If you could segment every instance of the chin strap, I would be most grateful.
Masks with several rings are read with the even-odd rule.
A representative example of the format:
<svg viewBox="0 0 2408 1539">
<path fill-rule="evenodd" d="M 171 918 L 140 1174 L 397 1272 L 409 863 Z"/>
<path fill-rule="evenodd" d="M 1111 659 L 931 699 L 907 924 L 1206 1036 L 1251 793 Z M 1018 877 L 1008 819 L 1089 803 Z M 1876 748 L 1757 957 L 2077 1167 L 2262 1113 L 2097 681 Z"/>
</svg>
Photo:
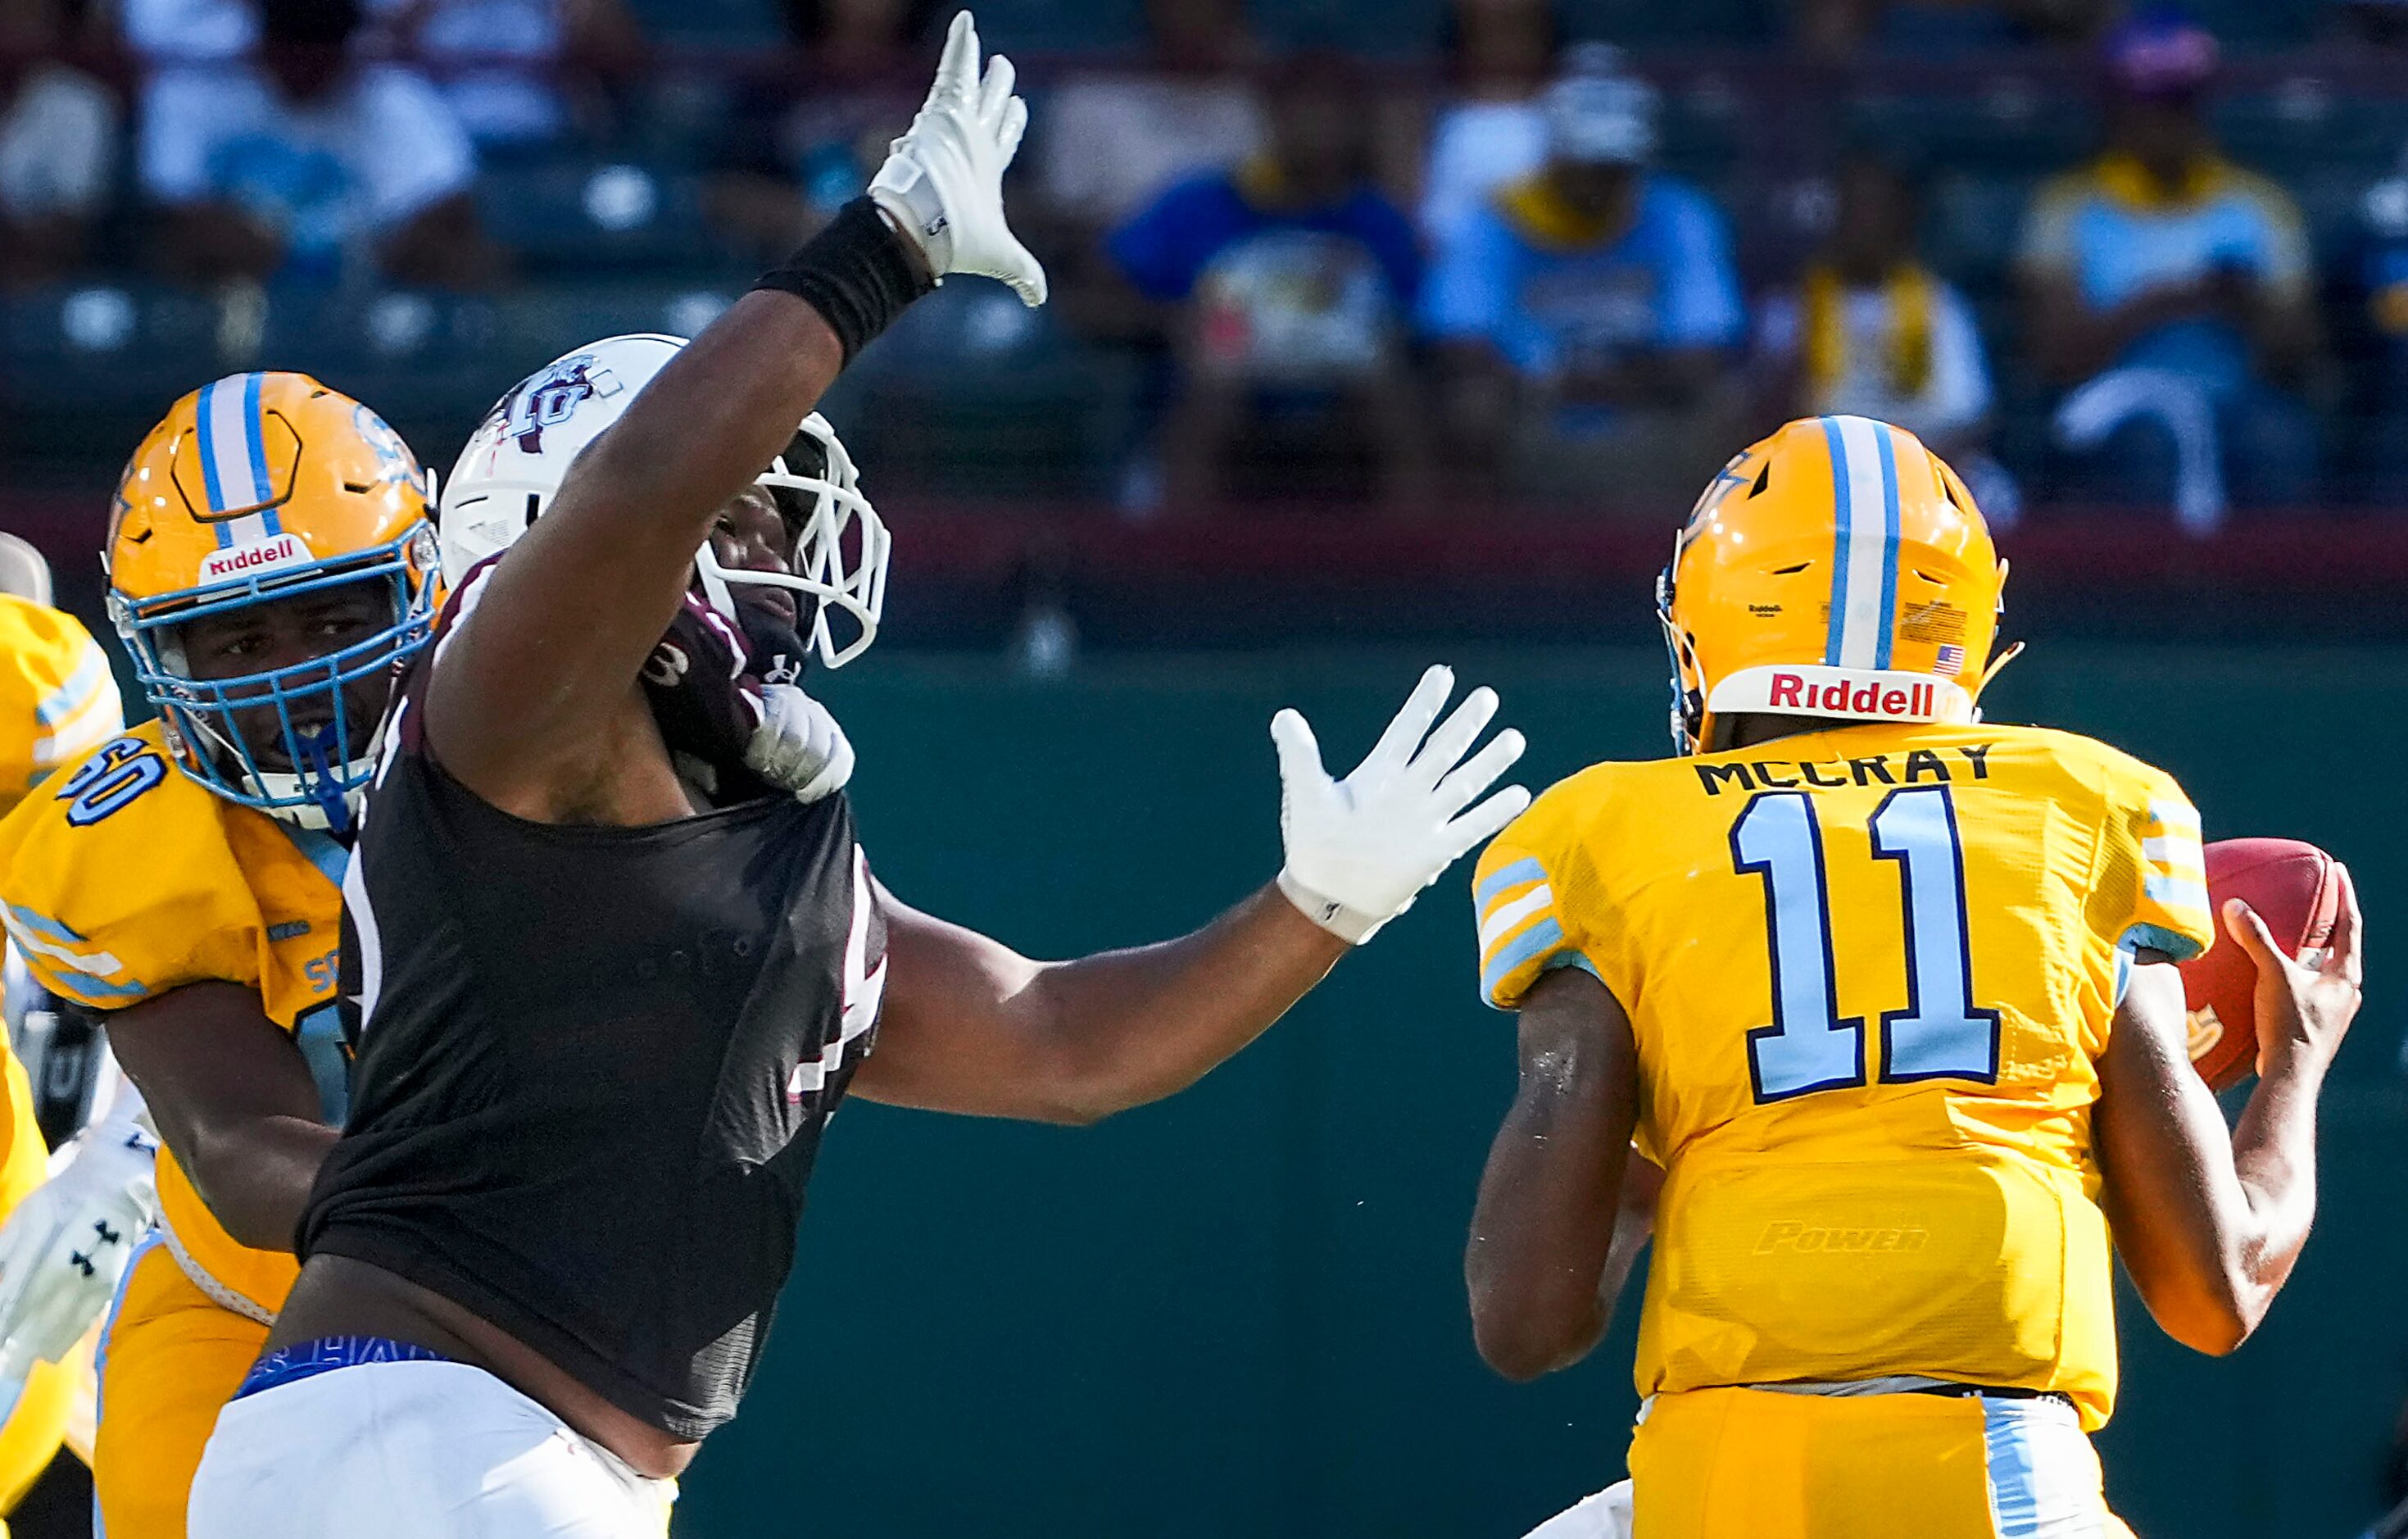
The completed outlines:
<svg viewBox="0 0 2408 1539">
<path fill-rule="evenodd" d="M 2018 640 L 2012 643 L 1989 663 L 1973 692 L 1975 706 L 1974 720 L 1980 720 L 1979 701 L 1990 683 L 2003 669 L 2025 650 L 2026 642 Z"/>
</svg>

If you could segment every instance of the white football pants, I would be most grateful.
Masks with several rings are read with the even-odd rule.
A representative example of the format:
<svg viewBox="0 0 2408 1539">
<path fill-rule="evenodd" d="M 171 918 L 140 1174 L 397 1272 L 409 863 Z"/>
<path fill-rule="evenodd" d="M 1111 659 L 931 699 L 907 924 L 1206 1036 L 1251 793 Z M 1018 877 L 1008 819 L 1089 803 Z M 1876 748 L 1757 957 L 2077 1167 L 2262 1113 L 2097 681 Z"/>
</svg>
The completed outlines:
<svg viewBox="0 0 2408 1539">
<path fill-rule="evenodd" d="M 230 1403 L 221 1414 L 194 1480 L 189 1511 L 188 1539 L 665 1539 L 675 1483 L 644 1478 L 618 1458 L 570 1430 L 549 1411 L 482 1370 L 447 1361 L 391 1361 L 353 1365 L 278 1385 Z"/>
<path fill-rule="evenodd" d="M 1631 1539 L 1633 1529 L 1633 1489 L 1631 1481 L 1624 1480 L 1582 1501 L 1573 1507 L 1547 1520 L 1526 1535 L 1524 1539 Z"/>
</svg>

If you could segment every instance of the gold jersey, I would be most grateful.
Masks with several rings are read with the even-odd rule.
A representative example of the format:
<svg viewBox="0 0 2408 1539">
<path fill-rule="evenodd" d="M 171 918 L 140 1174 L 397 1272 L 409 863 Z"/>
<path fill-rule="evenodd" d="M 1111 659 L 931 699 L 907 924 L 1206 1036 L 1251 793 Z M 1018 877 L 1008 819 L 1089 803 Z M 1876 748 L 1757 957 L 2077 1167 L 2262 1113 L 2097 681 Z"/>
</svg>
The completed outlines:
<svg viewBox="0 0 2408 1539">
<path fill-rule="evenodd" d="M 324 833 L 297 828 L 217 797 L 174 767 L 154 721 L 118 737 L 0 821 L 0 891 L 7 932 L 40 982 L 65 998 L 102 1010 L 124 1009 L 196 982 L 227 981 L 257 991 L 266 1016 L 297 1039 L 317 1080 L 328 1120 L 339 1122 L 346 1081 L 335 998 L 343 848 Z M 280 1308 L 298 1271 L 292 1254 L 247 1247 L 224 1232 L 170 1152 L 161 1152 L 158 1183 L 165 1243 L 194 1282 L 221 1304 L 264 1321 Z"/>
<path fill-rule="evenodd" d="M 122 729 L 122 703 L 105 652 L 80 623 L 70 614 L 12 595 L 0 594 L 0 816 L 61 766 L 76 762 Z"/>
<path fill-rule="evenodd" d="M 1510 1010 L 1546 970 L 1578 966 L 1598 975 L 1631 1015 L 1641 1064 L 1640 1150 L 1667 1168 L 1635 1372 L 1641 1394 L 1727 1386 L 1912 1375 L 2068 1393 L 2093 1428 L 2110 1415 L 2116 1381 L 2109 1244 L 2090 1126 L 2099 1058 L 2136 947 L 2186 958 L 2212 943 L 2197 813 L 2170 776 L 2094 741 L 2034 727 L 1921 725 L 1856 726 L 1694 758 L 1592 767 L 1552 788 L 1488 847 L 1475 875 L 1484 998 Z"/>
</svg>

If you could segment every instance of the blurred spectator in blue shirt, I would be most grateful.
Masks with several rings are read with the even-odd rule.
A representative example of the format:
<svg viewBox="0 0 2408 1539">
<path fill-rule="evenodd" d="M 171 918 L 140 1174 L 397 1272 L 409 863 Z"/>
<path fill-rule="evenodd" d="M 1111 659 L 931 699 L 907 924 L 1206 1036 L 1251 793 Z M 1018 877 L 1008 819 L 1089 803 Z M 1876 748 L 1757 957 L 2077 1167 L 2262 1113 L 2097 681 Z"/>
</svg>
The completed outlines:
<svg viewBox="0 0 2408 1539">
<path fill-rule="evenodd" d="M 284 276 L 331 280 L 355 252 L 400 282 L 446 287 L 480 287 L 496 276 L 501 257 L 483 235 L 470 196 L 477 162 L 467 134 L 425 78 L 397 65 L 354 64 L 347 50 L 363 19 L 356 0 L 259 0 L 256 60 L 160 68 L 145 88 L 139 168 L 143 193 L 166 214 L 154 253 L 172 275 L 205 281 Z"/>
<path fill-rule="evenodd" d="M 1176 181 L 1258 156 L 1267 137 L 1261 106 L 1244 73 L 1260 59 L 1239 0 L 1146 0 L 1149 50 L 1140 69 L 1082 67 L 1051 91 L 1036 126 L 1035 190 L 1048 214 L 1090 235 L 1120 225 Z"/>
<path fill-rule="evenodd" d="M 1441 250 L 1459 227 L 1480 212 L 1500 185 L 1529 176 L 1543 165 L 1547 149 L 1546 118 L 1537 97 L 1553 74 L 1564 29 L 1554 0 L 1452 0 L 1443 42 L 1450 75 L 1448 98 L 1436 112 L 1430 133 L 1418 220 L 1426 237 Z"/>
<path fill-rule="evenodd" d="M 1920 199 L 1909 176 L 1894 164 L 1869 154 L 1853 157 L 1841 170 L 1829 239 L 1795 288 L 1770 295 L 1758 309 L 1758 354 L 1770 374 L 1770 421 L 1810 415 L 1854 414 L 1893 423 L 1913 432 L 1961 473 L 1994 526 L 2011 525 L 2021 503 L 2014 486 L 1987 453 L 1993 390 L 1990 369 L 1971 305 L 1957 289 L 1925 265 L 1919 252 Z"/>
<path fill-rule="evenodd" d="M 2070 392 L 2060 422 L 2074 494 L 2162 505 L 2172 497 L 2197 527 L 2211 526 L 2201 478 L 2228 482 L 2239 500 L 2285 503 L 2305 496 L 2316 464 L 2315 424 L 2294 390 L 2319 351 L 2312 264 L 2304 227 L 2293 202 L 2272 182 L 2242 170 L 2219 155 L 2201 106 L 2218 61 L 2215 40 L 2177 9 L 2151 8 L 2118 28 L 2107 42 L 2108 142 L 2100 158 L 2043 186 L 2029 213 L 2018 258 L 2035 360 L 2048 380 Z"/>
<path fill-rule="evenodd" d="M 1106 249 L 1125 281 L 1162 309 L 1181 374 L 1163 446 L 1166 492 L 1176 505 L 1206 506 L 1228 489 L 1231 469 L 1262 468 L 1278 489 L 1338 494 L 1363 469 L 1394 502 L 1426 495 L 1428 461 L 1410 379 L 1400 363 L 1403 328 L 1421 279 L 1421 260 L 1411 222 L 1371 181 L 1366 93 L 1351 65 L 1339 55 L 1304 54 L 1287 63 L 1269 83 L 1263 108 L 1269 139 L 1264 154 L 1175 184 L 1110 237 Z M 1353 454 L 1323 453 L 1324 447 L 1352 446 Z"/>
<path fill-rule="evenodd" d="M 570 126 L 570 102 L 563 76 L 616 80 L 640 61 L 641 34 L 624 0 L 364 0 L 363 51 L 436 65 L 433 86 L 479 146 L 494 148 L 538 145 L 558 138 Z M 164 67 L 240 58 L 256 50 L 260 41 L 260 13 L 254 0 L 117 0 L 119 24 L 128 48 L 147 65 Z"/>
<path fill-rule="evenodd" d="M 481 151 L 538 147 L 562 138 L 572 127 L 572 83 L 622 79 L 641 60 L 641 32 L 624 0 L 371 0 L 386 44 L 403 55 L 434 67 L 437 88 Z"/>
<path fill-rule="evenodd" d="M 14 287 L 52 281 L 65 275 L 80 258 L 108 197 L 119 147 L 122 113 L 115 97 L 93 78 L 45 56 L 63 41 L 56 0 L 0 0 L 0 284 Z"/>
<path fill-rule="evenodd" d="M 1685 182 L 1649 167 L 1658 134 L 1656 92 L 1611 59 L 1583 52 L 1545 98 L 1550 158 L 1539 174 L 1506 187 L 1455 231 L 1436 256 L 1420 311 L 1422 327 L 1439 347 L 1447 389 L 1446 414 L 1466 467 L 1505 467 L 1508 481 L 1530 494 L 1640 504 L 1707 475 L 1727 453 L 1738 396 L 1727 367 L 1746 324 L 1726 223 L 1711 200 Z"/>
</svg>

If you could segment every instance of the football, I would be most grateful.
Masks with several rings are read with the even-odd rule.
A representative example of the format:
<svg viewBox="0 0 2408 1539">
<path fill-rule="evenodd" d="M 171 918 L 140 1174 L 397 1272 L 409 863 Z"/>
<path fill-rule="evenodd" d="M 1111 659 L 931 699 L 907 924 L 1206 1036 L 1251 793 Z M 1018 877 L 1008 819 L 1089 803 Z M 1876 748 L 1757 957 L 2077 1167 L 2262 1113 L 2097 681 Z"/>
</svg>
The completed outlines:
<svg viewBox="0 0 2408 1539">
<path fill-rule="evenodd" d="M 2213 1090 L 2222 1091 L 2254 1072 L 2258 1043 L 2253 1007 L 2257 971 L 2247 952 L 2224 929 L 2223 903 L 2240 897 L 2260 915 L 2276 941 L 2302 960 L 2313 961 L 2329 939 L 2338 913 L 2339 889 L 2333 858 L 2314 845 L 2288 840 L 2253 837 L 2206 844 L 2203 854 L 2211 907 L 2217 924 L 2216 942 L 2208 952 L 2181 965 L 2188 1014 L 2189 1054 L 2194 1067 Z"/>
</svg>

